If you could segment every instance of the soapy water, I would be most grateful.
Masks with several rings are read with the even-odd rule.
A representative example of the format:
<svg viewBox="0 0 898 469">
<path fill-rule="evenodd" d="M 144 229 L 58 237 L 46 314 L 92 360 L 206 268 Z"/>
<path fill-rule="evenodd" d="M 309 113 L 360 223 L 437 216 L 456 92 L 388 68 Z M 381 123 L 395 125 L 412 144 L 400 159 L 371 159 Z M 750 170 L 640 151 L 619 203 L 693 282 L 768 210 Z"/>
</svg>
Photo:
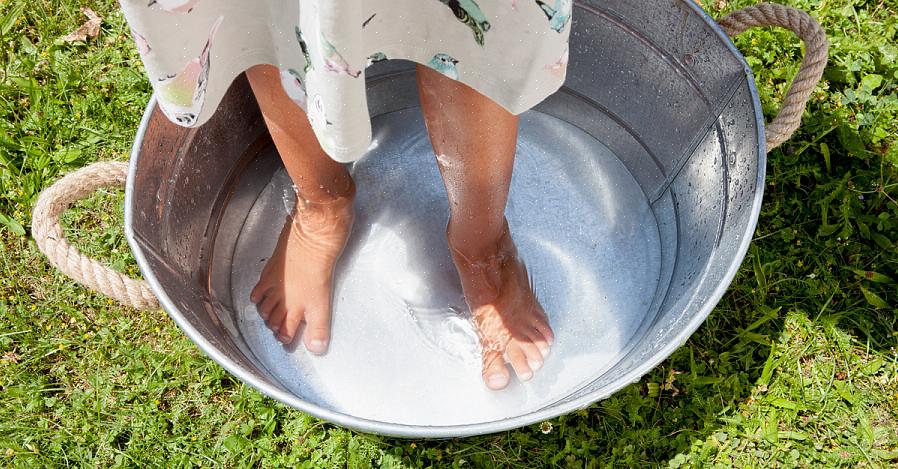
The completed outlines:
<svg viewBox="0 0 898 469">
<path fill-rule="evenodd" d="M 283 169 L 274 174 L 246 217 L 234 250 L 231 273 L 232 297 L 241 338 L 271 379 L 303 401 L 357 417 L 386 422 L 427 425 L 452 425 L 491 421 L 541 409 L 578 390 L 612 366 L 641 323 L 657 283 L 660 260 L 657 230 L 643 194 L 616 157 L 576 128 L 558 128 L 555 118 L 533 113 L 522 116 L 522 130 L 507 214 L 522 259 L 528 267 L 557 339 L 542 369 L 526 384 L 514 379 L 504 391 L 489 391 L 482 381 L 479 343 L 445 239 L 448 204 L 432 150 L 417 109 L 387 114 L 374 120 L 380 146 L 350 169 L 357 185 L 356 219 L 348 245 L 336 267 L 331 343 L 325 356 L 310 355 L 298 338 L 287 348 L 277 341 L 248 299 L 295 198 L 290 178 Z M 582 190 L 599 178 L 613 182 L 615 191 L 600 194 Z M 576 154 L 558 155 L 557 139 L 580 144 Z M 557 178 L 546 185 L 546 170 Z"/>
</svg>

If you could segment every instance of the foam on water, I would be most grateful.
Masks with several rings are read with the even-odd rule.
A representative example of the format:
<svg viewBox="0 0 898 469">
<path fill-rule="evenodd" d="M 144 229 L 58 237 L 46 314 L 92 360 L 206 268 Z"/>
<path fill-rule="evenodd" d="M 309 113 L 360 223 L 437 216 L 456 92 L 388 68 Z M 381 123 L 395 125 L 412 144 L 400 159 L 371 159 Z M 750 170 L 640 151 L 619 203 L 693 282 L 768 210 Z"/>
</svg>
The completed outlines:
<svg viewBox="0 0 898 469">
<path fill-rule="evenodd" d="M 526 384 L 514 379 L 505 391 L 489 391 L 481 380 L 479 346 L 444 237 L 448 213 L 446 197 L 419 110 L 411 109 L 376 117 L 373 122 L 378 145 L 351 169 L 357 185 L 356 220 L 351 238 L 337 267 L 332 336 L 329 352 L 321 357 L 308 354 L 298 339 L 288 348 L 277 342 L 248 298 L 280 231 L 285 212 L 293 206 L 291 183 L 284 170 L 274 176 L 248 215 L 234 254 L 231 278 L 240 334 L 259 362 L 286 388 L 307 402 L 366 419 L 403 424 L 448 425 L 477 423 L 512 417 L 550 405 L 593 381 L 618 360 L 647 315 L 660 273 L 660 244 L 657 227 L 644 195 L 618 159 L 605 147 L 580 130 L 554 118 L 533 112 L 522 115 L 520 138 L 507 214 L 518 250 L 534 280 L 535 290 L 550 319 L 557 340 L 542 369 Z"/>
<path fill-rule="evenodd" d="M 480 363 L 480 350 L 478 336 L 469 312 L 453 306 L 448 306 L 441 308 L 419 307 L 406 303 L 406 310 L 409 315 L 409 319 L 419 328 L 422 335 L 433 347 L 444 352 L 449 356 L 466 363 Z"/>
</svg>

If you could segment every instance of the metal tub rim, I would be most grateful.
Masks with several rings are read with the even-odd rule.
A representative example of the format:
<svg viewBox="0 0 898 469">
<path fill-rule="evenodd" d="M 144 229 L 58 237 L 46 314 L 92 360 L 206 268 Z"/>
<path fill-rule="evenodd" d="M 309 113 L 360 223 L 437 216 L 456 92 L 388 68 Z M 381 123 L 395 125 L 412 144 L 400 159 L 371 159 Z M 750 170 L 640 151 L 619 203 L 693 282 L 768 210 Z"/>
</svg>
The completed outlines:
<svg viewBox="0 0 898 469">
<path fill-rule="evenodd" d="M 743 66 L 757 124 L 758 170 L 754 196 L 746 233 L 736 250 L 722 279 L 707 298 L 698 314 L 662 347 L 656 350 L 651 359 L 616 379 L 602 389 L 591 392 L 566 402 L 553 404 L 536 411 L 510 418 L 470 424 L 433 426 L 384 422 L 357 417 L 310 403 L 260 380 L 253 373 L 226 357 L 189 323 L 168 295 L 151 269 L 133 230 L 134 208 L 134 183 L 143 140 L 150 118 L 157 106 L 156 95 L 152 96 L 144 112 L 132 147 L 125 193 L 125 208 L 124 212 L 125 234 L 143 276 L 159 299 L 160 304 L 183 332 L 206 354 L 233 375 L 271 398 L 318 418 L 353 430 L 403 438 L 453 438 L 487 434 L 510 430 L 553 418 L 588 406 L 639 380 L 682 345 L 706 319 L 730 286 L 744 259 L 756 228 L 762 202 L 766 167 L 766 152 L 764 134 L 764 121 L 753 73 L 742 55 L 715 21 L 703 10 L 689 0 L 683 0 L 694 13 L 698 14 Z"/>
</svg>

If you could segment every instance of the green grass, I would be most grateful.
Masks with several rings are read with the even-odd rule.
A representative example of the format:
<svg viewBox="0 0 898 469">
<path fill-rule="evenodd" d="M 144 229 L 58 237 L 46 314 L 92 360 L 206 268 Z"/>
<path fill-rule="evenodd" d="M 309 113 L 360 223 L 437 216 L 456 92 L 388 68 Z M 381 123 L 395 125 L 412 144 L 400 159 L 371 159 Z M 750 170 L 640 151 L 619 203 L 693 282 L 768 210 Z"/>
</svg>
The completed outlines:
<svg viewBox="0 0 898 469">
<path fill-rule="evenodd" d="M 495 467 L 711 466 L 718 467 L 898 467 L 898 215 L 898 125 L 898 46 L 898 6 L 892 1 L 789 1 L 819 17 L 832 42 L 830 64 L 795 137 L 770 155 L 764 206 L 751 250 L 726 296 L 688 343 L 639 382 L 582 411 L 516 431 L 460 440 L 413 442 L 359 434 L 324 423 L 278 403 L 241 384 L 201 353 L 161 311 L 141 312 L 123 308 L 74 284 L 49 267 L 27 236 L 31 208 L 37 194 L 62 173 L 98 159 L 125 159 L 150 91 L 121 14 L 111 0 L 90 3 L 104 19 L 99 38 L 68 45 L 57 40 L 85 21 L 74 1 L 0 1 L 0 260 L 0 466 L 130 466 Z M 136 269 L 122 234 L 121 194 L 113 191 L 91 198 L 64 218 L 76 245 L 127 272 Z M 787 31 L 769 30 L 747 33 L 736 42 L 752 64 L 768 119 L 775 112 L 798 61 L 797 41 Z M 716 17 L 750 2 L 707 1 L 705 6 Z"/>
</svg>

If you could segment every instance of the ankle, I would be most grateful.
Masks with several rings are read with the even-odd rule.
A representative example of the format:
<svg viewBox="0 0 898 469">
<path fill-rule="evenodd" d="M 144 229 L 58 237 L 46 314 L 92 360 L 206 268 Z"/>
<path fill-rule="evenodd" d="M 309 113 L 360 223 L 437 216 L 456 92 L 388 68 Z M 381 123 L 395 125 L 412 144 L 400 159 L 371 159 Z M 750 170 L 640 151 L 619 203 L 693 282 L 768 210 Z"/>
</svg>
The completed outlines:
<svg viewBox="0 0 898 469">
<path fill-rule="evenodd" d="M 354 200 L 356 189 L 353 179 L 347 174 L 344 181 L 336 179 L 330 184 L 320 184 L 316 187 L 311 187 L 307 184 L 302 186 L 294 184 L 293 188 L 296 195 L 297 208 L 329 206 L 338 207 Z"/>
<path fill-rule="evenodd" d="M 334 228 L 338 226 L 351 226 L 354 216 L 353 206 L 355 194 L 355 186 L 350 177 L 348 188 L 337 193 L 331 192 L 324 195 L 316 194 L 313 198 L 305 197 L 298 190 L 294 208 L 289 216 L 295 228 L 303 228 L 302 231 Z"/>
<path fill-rule="evenodd" d="M 446 233 L 448 245 L 453 252 L 469 263 L 478 263 L 494 261 L 514 253 L 504 252 L 508 250 L 502 248 L 507 245 L 506 239 L 510 234 L 507 221 L 503 221 L 500 229 L 485 233 L 467 229 L 458 229 L 450 218 Z"/>
</svg>

